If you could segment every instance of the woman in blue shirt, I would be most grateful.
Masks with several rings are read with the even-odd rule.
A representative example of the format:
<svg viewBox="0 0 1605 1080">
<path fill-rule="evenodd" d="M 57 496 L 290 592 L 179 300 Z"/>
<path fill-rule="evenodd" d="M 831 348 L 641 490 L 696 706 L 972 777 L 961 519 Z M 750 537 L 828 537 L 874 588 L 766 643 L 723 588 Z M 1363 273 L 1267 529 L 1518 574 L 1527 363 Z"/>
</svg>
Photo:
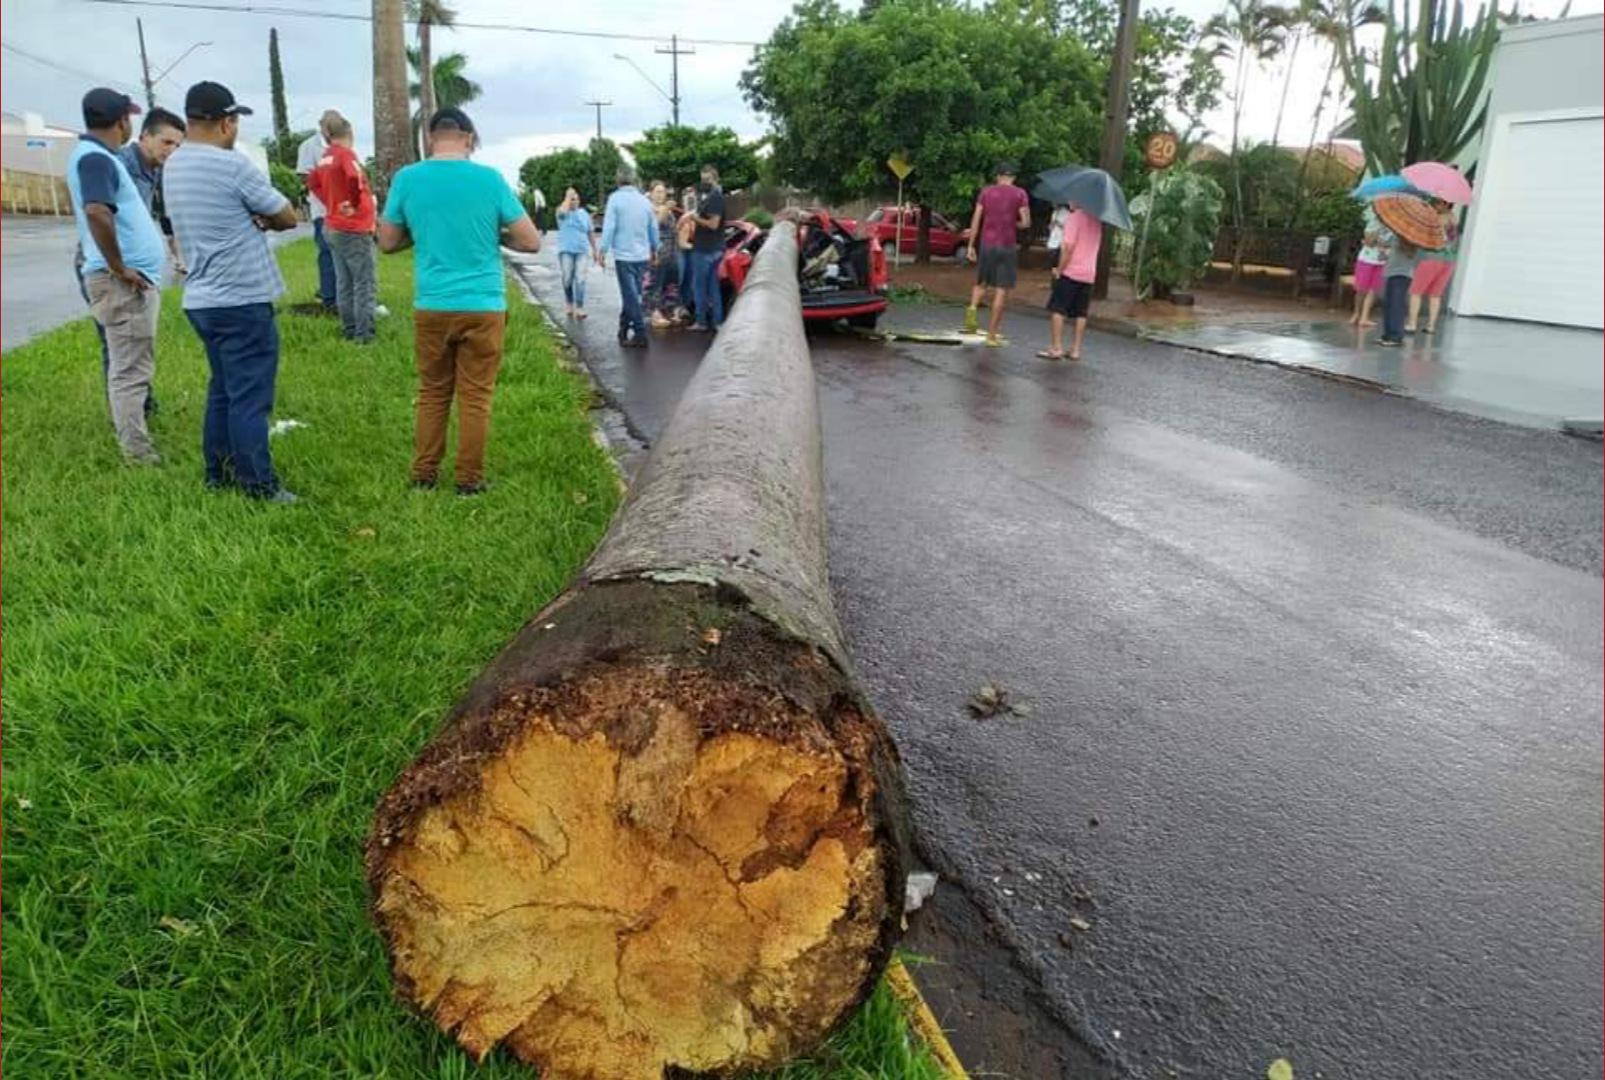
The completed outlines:
<svg viewBox="0 0 1605 1080">
<path fill-rule="evenodd" d="M 584 206 L 576 189 L 570 186 L 557 210 L 558 236 L 558 257 L 566 304 L 566 316 L 581 319 L 587 318 L 584 306 L 586 261 L 598 257 L 590 212 Z"/>
</svg>

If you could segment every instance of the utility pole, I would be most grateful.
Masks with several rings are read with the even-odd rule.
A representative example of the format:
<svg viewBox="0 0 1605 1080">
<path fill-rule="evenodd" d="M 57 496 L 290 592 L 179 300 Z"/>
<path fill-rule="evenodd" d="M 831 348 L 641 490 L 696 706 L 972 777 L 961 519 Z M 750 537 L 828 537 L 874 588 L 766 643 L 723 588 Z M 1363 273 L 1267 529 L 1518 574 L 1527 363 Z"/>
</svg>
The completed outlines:
<svg viewBox="0 0 1605 1080">
<path fill-rule="evenodd" d="M 672 59 L 671 78 L 671 94 L 672 122 L 675 127 L 680 126 L 680 98 L 678 80 L 678 60 L 681 55 L 695 55 L 695 50 L 693 46 L 683 50 L 679 49 L 677 35 L 671 35 L 671 45 L 667 48 L 659 46 L 654 49 L 656 53 L 670 55 Z"/>
<path fill-rule="evenodd" d="M 611 100 L 589 100 L 583 103 L 596 109 L 596 128 L 595 143 L 599 144 L 603 137 L 602 130 L 602 108 L 612 106 Z M 600 167 L 600 160 L 596 159 L 597 170 L 596 175 L 596 193 L 598 206 L 605 203 L 603 183 Z M 597 158 L 594 151 L 593 158 Z"/>
<path fill-rule="evenodd" d="M 1140 0 L 1121 0 L 1116 42 L 1110 70 L 1106 96 L 1107 105 L 1099 166 L 1118 181 L 1122 175 L 1126 144 L 1131 81 L 1137 32 L 1140 20 Z M 1100 299 L 1107 296 L 1114 228 L 1106 225 L 1099 255 L 1094 295 Z"/>
<path fill-rule="evenodd" d="M 151 76 L 141 18 L 136 18 L 136 23 L 143 76 L 143 84 L 148 109 L 155 109 L 153 82 Z"/>
</svg>

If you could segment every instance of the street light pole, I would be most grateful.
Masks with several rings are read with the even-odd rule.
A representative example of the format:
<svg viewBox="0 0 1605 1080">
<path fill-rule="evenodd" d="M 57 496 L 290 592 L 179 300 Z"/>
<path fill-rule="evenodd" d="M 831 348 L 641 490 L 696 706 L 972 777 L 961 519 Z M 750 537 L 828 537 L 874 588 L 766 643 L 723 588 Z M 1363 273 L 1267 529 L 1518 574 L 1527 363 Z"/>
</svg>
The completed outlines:
<svg viewBox="0 0 1605 1080">
<path fill-rule="evenodd" d="M 608 100 L 589 100 L 583 103 L 596 109 L 596 131 L 595 140 L 598 144 L 602 139 L 602 108 L 611 106 L 612 102 Z M 598 161 L 598 167 L 596 175 L 596 191 L 598 206 L 603 202 L 603 180 Z"/>
<path fill-rule="evenodd" d="M 1140 20 L 1140 0 L 1121 0 L 1121 4 L 1114 55 L 1111 64 L 1106 96 L 1107 106 L 1099 166 L 1118 181 L 1122 176 L 1126 145 L 1131 81 L 1137 32 Z M 1100 246 L 1094 295 L 1100 299 L 1107 296 L 1114 232 L 1113 226 L 1104 226 L 1104 241 Z"/>
<path fill-rule="evenodd" d="M 142 19 L 136 17 L 136 23 L 143 76 L 143 84 L 148 109 L 155 109 L 155 104 L 153 81 L 151 77 L 143 30 Z"/>
<path fill-rule="evenodd" d="M 654 49 L 656 53 L 670 55 L 672 59 L 671 80 L 671 91 L 670 97 L 672 112 L 672 122 L 675 127 L 680 126 L 680 98 L 678 78 L 678 60 L 681 55 L 694 55 L 696 50 L 692 47 L 683 50 L 678 47 L 677 35 L 671 35 L 671 45 L 667 48 L 659 46 Z"/>
</svg>

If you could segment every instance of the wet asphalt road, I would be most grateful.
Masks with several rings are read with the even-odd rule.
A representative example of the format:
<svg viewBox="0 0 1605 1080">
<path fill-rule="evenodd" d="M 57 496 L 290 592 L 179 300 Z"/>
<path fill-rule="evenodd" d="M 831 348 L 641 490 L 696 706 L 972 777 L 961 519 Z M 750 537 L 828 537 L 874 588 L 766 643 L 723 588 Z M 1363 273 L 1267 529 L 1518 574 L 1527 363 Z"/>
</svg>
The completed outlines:
<svg viewBox="0 0 1605 1080">
<path fill-rule="evenodd" d="M 877 343 L 824 334 L 813 341 L 824 419 L 833 586 L 861 675 L 902 749 L 923 850 L 944 875 L 939 908 L 972 912 L 968 926 L 914 939 L 968 972 L 975 1008 L 943 996 L 937 1006 L 977 1075 L 1249 1078 L 1286 1056 L 1302 1077 L 1576 1080 L 1602 1072 L 1601 447 L 1441 411 L 1318 378 L 1093 333 L 1082 366 L 1035 361 L 1047 324 L 1011 316 L 1016 345 L 1003 350 Z M 589 367 L 647 440 L 660 430 L 707 340 L 667 336 L 643 354 L 613 347 L 614 289 L 592 270 L 592 318 L 575 329 Z M 973 720 L 964 702 L 989 677 L 1032 706 L 1031 716 Z M 903 305 L 891 325 L 950 328 L 954 308 Z M 536 290 L 552 304 L 556 280 L 541 270 Z M 1041 994 L 1008 988 L 1022 970 Z"/>
</svg>

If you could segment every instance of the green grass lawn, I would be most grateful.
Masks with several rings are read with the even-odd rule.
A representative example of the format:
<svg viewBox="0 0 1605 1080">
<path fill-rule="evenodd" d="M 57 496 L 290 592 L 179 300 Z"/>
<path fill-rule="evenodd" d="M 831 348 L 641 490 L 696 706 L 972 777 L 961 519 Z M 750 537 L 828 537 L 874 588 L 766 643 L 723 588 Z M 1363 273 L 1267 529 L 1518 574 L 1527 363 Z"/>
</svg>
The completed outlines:
<svg viewBox="0 0 1605 1080">
<path fill-rule="evenodd" d="M 553 343 L 533 309 L 513 308 L 486 464 L 491 493 L 473 500 L 408 487 L 413 395 L 409 259 L 381 260 L 380 300 L 393 310 L 370 349 L 343 344 L 335 321 L 280 314 L 283 349 L 276 417 L 306 424 L 273 440 L 277 468 L 302 505 L 272 508 L 203 488 L 199 441 L 206 377 L 204 356 L 172 293 L 165 298 L 158 350 L 156 444 L 168 461 L 157 470 L 123 467 L 104 410 L 94 330 L 83 320 L 6 354 L 3 365 L 4 654 L 4 1071 L 10 1077 L 510 1077 L 530 1074 L 501 1054 L 479 1070 L 445 1038 L 394 1003 L 382 948 L 366 922 L 360 849 L 376 798 L 427 739 L 462 688 L 528 616 L 560 589 L 600 537 L 617 499 L 611 466 L 590 438 L 586 385 L 560 368 Z M 786 1080 L 851 1077 L 921 1080 L 939 1075 L 884 988 L 816 1060 L 783 1070 Z M 309 241 L 281 253 L 293 300 L 311 296 L 316 275 Z"/>
</svg>

